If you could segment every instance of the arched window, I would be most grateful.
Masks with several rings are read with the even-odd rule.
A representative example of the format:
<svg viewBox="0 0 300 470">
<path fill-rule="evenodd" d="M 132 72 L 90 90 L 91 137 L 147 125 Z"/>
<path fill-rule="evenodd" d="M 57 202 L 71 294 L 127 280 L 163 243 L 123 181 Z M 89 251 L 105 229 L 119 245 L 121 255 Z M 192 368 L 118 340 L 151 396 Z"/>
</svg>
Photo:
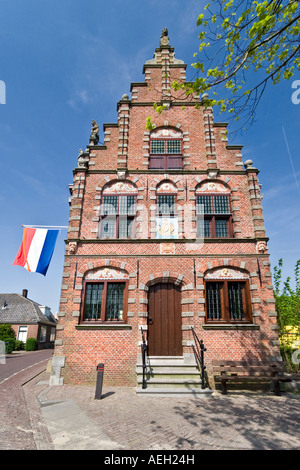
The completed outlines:
<svg viewBox="0 0 300 470">
<path fill-rule="evenodd" d="M 135 234 L 136 199 L 136 189 L 130 184 L 122 183 L 115 183 L 105 188 L 102 194 L 100 210 L 99 238 L 134 238 Z"/>
<path fill-rule="evenodd" d="M 177 190 L 173 183 L 169 182 L 162 182 L 157 188 L 157 194 L 156 217 L 156 238 L 178 238 L 178 231 L 177 202 Z"/>
<path fill-rule="evenodd" d="M 150 150 L 149 169 L 182 169 L 182 151 L 183 153 L 182 144 L 182 134 L 179 130 L 171 128 L 160 128 L 151 132 L 150 137 Z"/>
<path fill-rule="evenodd" d="M 239 272 L 234 269 L 225 267 L 209 271 L 205 276 L 206 310 L 206 323 L 252 323 L 252 314 L 250 293 L 249 284 L 249 279 L 246 273 Z"/>
<path fill-rule="evenodd" d="M 228 238 L 233 236 L 230 194 L 229 190 L 222 185 L 217 183 L 206 183 L 196 190 L 196 203 L 197 225 L 197 238 Z"/>
<path fill-rule="evenodd" d="M 95 322 L 99 323 L 106 322 L 126 322 L 127 316 L 128 276 L 125 271 L 104 267 L 95 272 L 90 272 L 85 276 L 83 288 L 83 301 L 81 311 L 81 322 Z"/>
</svg>

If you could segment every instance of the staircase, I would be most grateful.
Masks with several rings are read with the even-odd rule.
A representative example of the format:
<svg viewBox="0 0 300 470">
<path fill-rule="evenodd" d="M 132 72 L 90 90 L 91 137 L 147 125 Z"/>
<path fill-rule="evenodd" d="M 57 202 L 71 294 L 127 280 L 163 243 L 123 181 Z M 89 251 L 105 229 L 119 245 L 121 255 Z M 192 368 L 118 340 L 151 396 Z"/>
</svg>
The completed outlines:
<svg viewBox="0 0 300 470">
<path fill-rule="evenodd" d="M 196 362 L 193 356 L 180 356 L 146 357 L 146 388 L 142 388 L 143 380 L 143 368 L 142 355 L 139 355 L 136 369 L 138 385 L 135 392 L 142 395 L 171 397 L 176 396 L 181 397 L 185 396 L 192 397 L 210 397 L 213 391 L 208 388 L 202 389 L 202 384 L 200 372 L 197 367 Z"/>
</svg>

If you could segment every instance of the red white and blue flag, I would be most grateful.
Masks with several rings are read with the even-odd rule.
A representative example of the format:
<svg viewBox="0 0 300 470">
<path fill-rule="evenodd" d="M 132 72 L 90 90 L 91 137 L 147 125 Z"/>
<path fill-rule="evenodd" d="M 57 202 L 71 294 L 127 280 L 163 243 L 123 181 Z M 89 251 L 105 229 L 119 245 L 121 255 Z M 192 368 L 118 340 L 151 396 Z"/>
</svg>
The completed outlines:
<svg viewBox="0 0 300 470">
<path fill-rule="evenodd" d="M 59 230 L 52 230 L 40 228 L 29 228 L 25 227 L 23 233 L 23 239 L 18 253 L 14 261 L 13 265 L 22 266 L 30 272 L 37 272 L 46 275 L 54 250 Z"/>
</svg>

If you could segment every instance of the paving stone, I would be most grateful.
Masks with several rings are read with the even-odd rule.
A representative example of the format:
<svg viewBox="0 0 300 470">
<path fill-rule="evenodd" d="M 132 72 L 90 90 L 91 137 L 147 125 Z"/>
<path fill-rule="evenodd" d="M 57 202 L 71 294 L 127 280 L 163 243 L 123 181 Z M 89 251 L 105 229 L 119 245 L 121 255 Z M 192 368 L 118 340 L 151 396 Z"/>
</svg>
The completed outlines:
<svg viewBox="0 0 300 470">
<path fill-rule="evenodd" d="M 215 393 L 211 399 L 181 398 L 162 398 L 138 396 L 132 388 L 107 388 L 103 390 L 102 400 L 94 400 L 95 390 L 93 386 L 76 386 L 72 385 L 50 386 L 46 375 L 42 373 L 31 380 L 28 372 L 13 377 L 0 385 L 0 449 L 16 449 L 52 450 L 58 448 L 57 443 L 51 434 L 43 413 L 46 408 L 49 415 L 54 415 L 55 404 L 60 403 L 62 410 L 64 402 L 72 405 L 73 409 L 80 410 L 80 422 L 84 423 L 86 429 L 93 429 L 93 438 L 99 431 L 99 438 L 105 436 L 102 440 L 113 444 L 114 448 L 129 450 L 171 450 L 175 451 L 188 450 L 294 450 L 300 449 L 300 396 L 296 394 L 286 393 L 279 397 L 271 393 L 251 392 L 233 392 L 225 396 Z M 78 449 L 89 449 L 89 436 L 85 435 L 82 441 L 81 432 L 70 433 L 71 428 L 66 426 L 67 435 L 65 441 L 60 440 L 59 448 Z M 43 370 L 41 366 L 30 369 L 35 375 Z M 71 412 L 70 418 L 74 421 L 74 417 Z M 95 448 L 94 441 L 91 448 Z"/>
</svg>

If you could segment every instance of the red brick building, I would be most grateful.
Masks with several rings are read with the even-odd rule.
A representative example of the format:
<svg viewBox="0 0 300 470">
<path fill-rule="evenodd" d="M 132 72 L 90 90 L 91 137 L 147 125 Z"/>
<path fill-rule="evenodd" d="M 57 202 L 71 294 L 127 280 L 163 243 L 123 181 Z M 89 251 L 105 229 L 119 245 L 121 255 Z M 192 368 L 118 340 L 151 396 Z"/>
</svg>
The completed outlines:
<svg viewBox="0 0 300 470">
<path fill-rule="evenodd" d="M 22 289 L 22 295 L 14 293 L 8 293 L 0 294 L 0 324 L 10 324 L 15 333 L 16 340 L 22 341 L 25 347 L 27 338 L 33 338 L 37 339 L 37 349 L 53 349 L 54 347 L 55 336 L 57 320 L 53 315 L 49 307 L 43 306 L 28 298 L 28 293 L 27 289 Z"/>
<path fill-rule="evenodd" d="M 108 384 L 136 386 L 136 366 L 140 359 L 141 327 L 146 333 L 149 357 L 169 359 L 184 358 L 184 363 L 193 362 L 193 339 L 191 325 L 205 345 L 208 370 L 212 359 L 276 359 L 280 356 L 270 266 L 257 171 L 250 160 L 242 164 L 241 146 L 231 145 L 227 142 L 226 123 L 214 122 L 212 109 L 203 106 L 198 96 L 183 97 L 181 91 L 175 92 L 171 87 L 173 80 L 185 81 L 186 65 L 175 57 L 165 30 L 153 58 L 144 64 L 145 82 L 131 83 L 131 98 L 124 94 L 118 104 L 118 123 L 104 123 L 104 145 L 99 145 L 99 129 L 94 121 L 88 147 L 79 156 L 71 190 L 69 227 L 64 267 L 55 353 L 60 376 L 67 382 L 82 383 L 95 382 L 97 363 L 105 364 L 104 380 Z M 152 110 L 154 102 L 166 107 L 160 115 Z M 146 130 L 146 119 L 153 115 L 154 130 Z"/>
</svg>

